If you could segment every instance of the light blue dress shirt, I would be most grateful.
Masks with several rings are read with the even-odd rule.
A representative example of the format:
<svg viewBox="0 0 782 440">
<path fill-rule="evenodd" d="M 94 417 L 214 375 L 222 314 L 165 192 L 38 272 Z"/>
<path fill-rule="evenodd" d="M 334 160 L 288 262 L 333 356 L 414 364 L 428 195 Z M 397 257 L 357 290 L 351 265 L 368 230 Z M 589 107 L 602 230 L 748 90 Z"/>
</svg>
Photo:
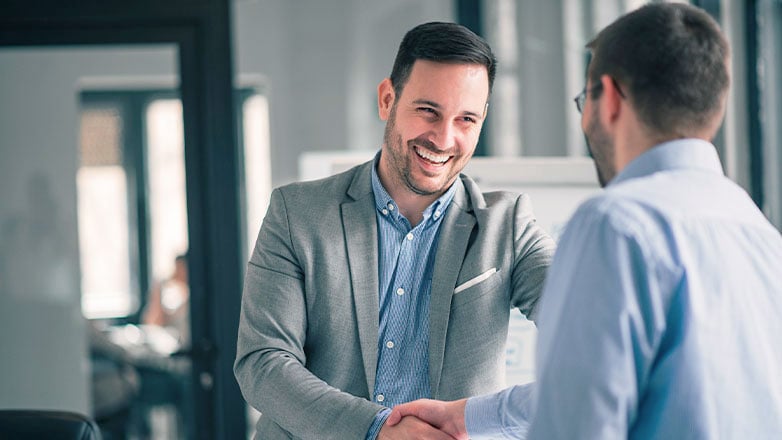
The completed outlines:
<svg viewBox="0 0 782 440">
<path fill-rule="evenodd" d="M 498 394 L 469 399 L 464 415 L 471 438 L 598 439 L 782 439 L 782 236 L 766 219 L 743 190 L 724 176 L 714 147 L 705 141 L 689 139 L 660 144 L 635 159 L 598 195 L 582 205 L 569 222 L 559 244 L 542 296 L 536 366 L 538 381 L 534 386 L 511 388 Z"/>
<path fill-rule="evenodd" d="M 398 208 L 381 183 L 376 171 L 377 157 L 371 175 L 372 186 L 376 206 L 379 246 L 379 322 L 378 359 L 375 388 L 373 394 L 374 401 L 388 408 L 417 399 L 431 397 L 428 350 L 429 336 L 429 309 L 432 276 L 441 220 L 455 193 L 459 180 L 424 211 L 422 221 L 413 228 L 408 220 L 399 212 Z M 367 434 L 367 439 L 375 439 L 391 410 L 382 410 L 376 417 Z"/>
</svg>

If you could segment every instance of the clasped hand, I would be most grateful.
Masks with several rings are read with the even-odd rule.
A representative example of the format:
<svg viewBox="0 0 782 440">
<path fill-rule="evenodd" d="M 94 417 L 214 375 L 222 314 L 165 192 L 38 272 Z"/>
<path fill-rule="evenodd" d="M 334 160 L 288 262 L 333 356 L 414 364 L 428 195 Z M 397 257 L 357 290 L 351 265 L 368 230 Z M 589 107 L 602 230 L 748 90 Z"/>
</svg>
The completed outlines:
<svg viewBox="0 0 782 440">
<path fill-rule="evenodd" d="M 378 440 L 395 439 L 422 439 L 445 440 L 468 440 L 468 437 L 464 420 L 464 410 L 466 403 L 466 399 L 450 402 L 446 402 L 427 399 L 422 399 L 394 407 L 378 436 Z"/>
</svg>

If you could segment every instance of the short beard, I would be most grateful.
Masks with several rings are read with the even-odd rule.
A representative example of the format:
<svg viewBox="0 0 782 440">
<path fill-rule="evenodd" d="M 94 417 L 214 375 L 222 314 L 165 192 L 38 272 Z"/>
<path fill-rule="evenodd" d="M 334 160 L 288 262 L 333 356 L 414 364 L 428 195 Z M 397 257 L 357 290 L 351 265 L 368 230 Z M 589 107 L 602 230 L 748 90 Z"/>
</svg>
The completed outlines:
<svg viewBox="0 0 782 440">
<path fill-rule="evenodd" d="M 611 140 L 600 124 L 598 112 L 594 111 L 588 124 L 587 129 L 584 134 L 588 150 L 594 162 L 600 187 L 605 187 L 616 175 L 614 164 L 614 151 L 613 144 Z"/>
<path fill-rule="evenodd" d="M 396 104 L 395 102 L 390 111 L 388 120 L 384 130 L 384 143 L 388 149 L 389 158 L 391 165 L 401 171 L 400 175 L 398 176 L 405 187 L 417 195 L 428 196 L 436 194 L 436 191 L 426 191 L 419 188 L 414 185 L 412 178 L 409 172 L 409 167 L 399 163 L 400 158 L 396 156 L 397 152 L 402 146 L 404 142 L 401 135 L 395 134 Z"/>
</svg>

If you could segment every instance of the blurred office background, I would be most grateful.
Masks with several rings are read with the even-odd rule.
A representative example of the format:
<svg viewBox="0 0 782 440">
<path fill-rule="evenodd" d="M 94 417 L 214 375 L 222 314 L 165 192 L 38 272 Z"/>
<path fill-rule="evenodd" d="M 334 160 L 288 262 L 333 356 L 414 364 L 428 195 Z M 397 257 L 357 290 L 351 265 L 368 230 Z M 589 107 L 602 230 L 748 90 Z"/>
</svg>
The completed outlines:
<svg viewBox="0 0 782 440">
<path fill-rule="evenodd" d="M 584 87 L 586 63 L 585 43 L 614 18 L 645 3 L 637 0 L 181 0 L 66 5 L 48 0 L 34 5 L 14 0 L 0 7 L 0 408 L 41 408 L 79 411 L 99 419 L 108 438 L 239 438 L 249 435 L 254 413 L 245 406 L 231 373 L 244 265 L 265 212 L 270 188 L 313 176 L 305 164 L 370 157 L 380 146 L 384 126 L 377 116 L 376 85 L 389 74 L 398 43 L 406 31 L 419 23 L 436 20 L 461 22 L 487 38 L 499 59 L 498 74 L 474 169 L 488 187 L 577 189 L 566 194 L 532 190 L 534 205 L 560 223 L 577 201 L 596 189 L 573 98 Z M 719 20 L 731 42 L 733 84 L 726 121 L 716 141 L 727 175 L 743 186 L 778 229 L 782 227 L 782 1 L 778 0 L 693 0 Z M 535 329 L 514 314 L 507 362 L 509 383 L 531 381 Z M 152 324 L 144 319 L 156 289 L 163 309 L 183 311 L 186 326 Z M 172 285 L 176 256 L 187 254 L 189 283 Z M 492 171 L 502 168 L 503 180 L 491 182 Z"/>
</svg>

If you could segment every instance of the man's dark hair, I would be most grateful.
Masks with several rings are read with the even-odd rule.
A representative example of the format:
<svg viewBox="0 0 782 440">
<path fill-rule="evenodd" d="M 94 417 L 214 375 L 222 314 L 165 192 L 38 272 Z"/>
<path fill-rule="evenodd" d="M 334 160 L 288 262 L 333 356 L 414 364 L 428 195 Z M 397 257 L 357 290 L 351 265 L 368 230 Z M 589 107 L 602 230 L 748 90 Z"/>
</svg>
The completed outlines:
<svg viewBox="0 0 782 440">
<path fill-rule="evenodd" d="M 728 70 L 729 46 L 717 23 L 705 11 L 689 5 L 677 3 L 656 3 L 644 6 L 622 17 L 603 30 L 586 46 L 593 52 L 588 72 L 592 85 L 599 84 L 601 75 L 609 75 L 625 88 L 642 122 L 660 134 L 686 136 L 696 130 L 710 127 L 721 113 L 724 99 L 730 83 Z M 592 95 L 596 100 L 600 95 L 599 89 Z"/>
<path fill-rule="evenodd" d="M 476 64 L 486 66 L 488 74 L 490 94 L 496 72 L 496 58 L 487 42 L 464 26 L 453 23 L 437 22 L 431 22 L 419 25 L 407 32 L 400 44 L 390 77 L 396 96 L 400 96 L 405 85 L 408 80 L 414 64 L 417 59 L 442 63 L 463 64 Z"/>
</svg>

